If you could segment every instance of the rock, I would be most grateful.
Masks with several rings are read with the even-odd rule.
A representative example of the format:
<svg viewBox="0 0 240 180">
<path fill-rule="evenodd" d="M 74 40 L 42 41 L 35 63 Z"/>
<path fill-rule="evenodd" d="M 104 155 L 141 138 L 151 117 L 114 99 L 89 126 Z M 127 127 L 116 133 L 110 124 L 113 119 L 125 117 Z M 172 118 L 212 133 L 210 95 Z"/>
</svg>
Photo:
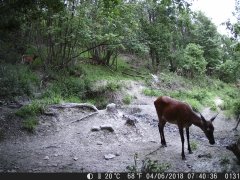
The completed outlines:
<svg viewBox="0 0 240 180">
<path fill-rule="evenodd" d="M 19 108 L 23 105 L 20 104 L 12 103 L 7 106 L 10 108 Z"/>
<path fill-rule="evenodd" d="M 97 142 L 97 145 L 102 145 L 104 143 L 100 142 Z"/>
<path fill-rule="evenodd" d="M 207 154 L 200 154 L 199 153 L 198 158 L 206 157 L 204 158 L 212 158 L 212 155 L 209 153 L 205 153 Z"/>
<path fill-rule="evenodd" d="M 138 121 L 136 117 L 131 115 L 123 115 L 123 116 L 126 120 L 126 124 L 130 125 L 135 126 L 135 125 Z"/>
<path fill-rule="evenodd" d="M 79 159 L 76 157 L 72 158 L 76 161 Z"/>
<path fill-rule="evenodd" d="M 57 167 L 59 165 L 57 164 L 52 164 L 53 167 Z"/>
<path fill-rule="evenodd" d="M 103 130 L 107 130 L 111 132 L 115 131 L 114 130 L 112 127 L 112 125 L 104 125 L 100 126 L 100 129 Z"/>
<path fill-rule="evenodd" d="M 14 169 L 6 171 L 9 173 L 14 173 L 18 172 Z"/>
<path fill-rule="evenodd" d="M 49 160 L 49 156 L 45 156 L 44 159 L 45 160 Z"/>
<path fill-rule="evenodd" d="M 108 155 L 104 155 L 104 158 L 107 160 L 112 159 L 116 157 L 116 155 L 112 154 L 106 154 Z"/>
<path fill-rule="evenodd" d="M 95 127 L 95 126 L 91 128 L 91 131 L 94 131 L 92 132 L 96 131 L 100 131 L 100 127 Z"/>
<path fill-rule="evenodd" d="M 109 112 L 113 113 L 117 113 L 116 104 L 112 103 L 110 105 L 109 103 L 106 107 L 106 110 Z"/>
<path fill-rule="evenodd" d="M 117 152 L 116 151 L 115 156 L 120 156 L 120 154 L 121 153 Z"/>
</svg>

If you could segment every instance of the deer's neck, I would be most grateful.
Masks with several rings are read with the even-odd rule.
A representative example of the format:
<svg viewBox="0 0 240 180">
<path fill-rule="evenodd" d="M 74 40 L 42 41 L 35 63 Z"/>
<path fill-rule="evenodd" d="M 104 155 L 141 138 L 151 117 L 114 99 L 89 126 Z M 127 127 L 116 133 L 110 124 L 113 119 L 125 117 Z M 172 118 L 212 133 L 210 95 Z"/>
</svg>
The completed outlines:
<svg viewBox="0 0 240 180">
<path fill-rule="evenodd" d="M 201 118 L 195 113 L 193 113 L 192 120 L 192 124 L 193 124 L 198 127 L 202 129 L 203 125 Z"/>
</svg>

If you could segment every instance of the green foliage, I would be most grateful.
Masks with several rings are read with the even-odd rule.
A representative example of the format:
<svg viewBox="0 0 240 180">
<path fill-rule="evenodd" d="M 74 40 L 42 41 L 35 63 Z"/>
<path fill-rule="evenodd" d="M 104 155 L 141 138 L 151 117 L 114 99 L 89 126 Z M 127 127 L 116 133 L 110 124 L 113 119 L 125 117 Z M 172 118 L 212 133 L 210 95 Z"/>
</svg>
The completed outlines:
<svg viewBox="0 0 240 180">
<path fill-rule="evenodd" d="M 138 155 L 139 154 L 135 153 L 134 158 L 134 165 L 130 166 L 127 166 L 126 169 L 130 172 L 135 172 L 133 173 L 140 172 L 144 173 L 149 172 L 164 172 L 172 166 L 168 163 L 158 163 L 157 159 L 156 161 L 155 159 L 154 161 L 149 158 L 146 158 L 146 159 L 142 161 L 142 167 L 140 167 L 140 170 L 137 164 Z"/>
<path fill-rule="evenodd" d="M 128 171 L 136 173 L 138 172 L 138 168 L 137 163 L 138 155 L 136 152 L 134 155 L 134 165 L 128 166 L 126 168 Z"/>
<path fill-rule="evenodd" d="M 0 97 L 9 98 L 22 95 L 28 95 L 28 96 L 32 95 L 34 91 L 36 86 L 39 84 L 39 80 L 36 75 L 32 72 L 31 72 L 29 68 L 25 66 L 14 65 L 6 64 L 1 64 L 0 71 L 0 85 L 1 89 L 0 93 Z"/>
<path fill-rule="evenodd" d="M 143 89 L 143 94 L 147 96 L 160 96 L 164 94 L 158 90 L 146 88 Z"/>
<path fill-rule="evenodd" d="M 168 163 L 158 163 L 157 159 L 156 161 L 155 159 L 154 161 L 149 158 L 146 158 L 143 162 L 142 169 L 141 167 L 141 172 L 145 172 L 143 173 L 150 172 L 164 172 L 172 166 Z"/>
<path fill-rule="evenodd" d="M 30 132 L 34 132 L 35 129 L 38 124 L 38 122 L 35 116 L 31 117 L 27 117 L 23 122 L 23 128 Z"/>
<path fill-rule="evenodd" d="M 196 44 L 192 43 L 188 44 L 184 52 L 184 56 L 182 64 L 182 67 L 185 72 L 185 75 L 190 75 L 190 77 L 194 77 L 193 76 L 205 73 L 206 69 L 207 62 L 206 61 L 203 56 L 203 50 L 201 49 L 202 47 Z"/>
<path fill-rule="evenodd" d="M 198 146 L 196 141 L 191 141 L 190 143 L 191 149 L 194 150 L 192 151 L 197 150 L 197 146 Z"/>
<path fill-rule="evenodd" d="M 123 99 L 122 98 L 123 103 L 129 105 L 131 102 L 133 98 L 131 95 L 125 95 Z"/>
<path fill-rule="evenodd" d="M 220 160 L 220 164 L 224 166 L 230 163 L 230 161 L 228 157 L 222 157 Z"/>
<path fill-rule="evenodd" d="M 20 117 L 24 118 L 28 117 L 32 117 L 36 116 L 40 114 L 44 111 L 45 104 L 44 104 L 40 101 L 34 101 L 30 104 L 26 105 L 22 107 L 18 110 L 17 110 L 15 114 Z"/>
<path fill-rule="evenodd" d="M 237 63 L 231 60 L 225 60 L 227 61 L 223 63 L 218 66 L 217 68 L 220 79 L 226 82 L 232 82 L 236 81 L 236 74 L 238 70 L 238 66 Z"/>
</svg>

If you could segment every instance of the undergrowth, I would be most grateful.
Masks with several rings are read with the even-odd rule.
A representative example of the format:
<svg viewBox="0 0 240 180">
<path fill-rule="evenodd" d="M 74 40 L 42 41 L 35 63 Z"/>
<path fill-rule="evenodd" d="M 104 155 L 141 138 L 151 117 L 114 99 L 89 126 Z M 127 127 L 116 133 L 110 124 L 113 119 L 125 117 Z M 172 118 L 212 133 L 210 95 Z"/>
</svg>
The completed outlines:
<svg viewBox="0 0 240 180">
<path fill-rule="evenodd" d="M 105 108 L 108 103 L 112 102 L 113 96 L 114 93 L 121 90 L 125 85 L 124 80 L 134 79 L 137 80 L 145 80 L 147 87 L 143 90 L 143 94 L 150 96 L 159 96 L 166 95 L 187 102 L 192 106 L 194 110 L 199 111 L 204 107 L 207 106 L 216 112 L 219 108 L 224 111 L 225 111 L 228 116 L 231 116 L 240 114 L 240 94 L 239 90 L 230 84 L 227 84 L 219 80 L 206 77 L 198 77 L 194 79 L 190 79 L 184 78 L 173 73 L 165 72 L 158 75 L 158 80 L 154 84 L 151 76 L 146 75 L 146 78 L 132 77 L 122 74 L 122 72 L 131 66 L 119 58 L 117 69 L 113 70 L 108 67 L 104 66 L 93 65 L 88 63 L 80 63 L 73 67 L 63 70 L 45 72 L 48 77 L 52 78 L 46 82 L 45 86 L 40 89 L 41 81 L 31 67 L 22 65 L 1 64 L 0 71 L 0 85 L 1 89 L 0 94 L 0 98 L 7 98 L 11 99 L 17 96 L 27 95 L 32 99 L 31 103 L 19 109 L 16 113 L 16 115 L 26 120 L 23 124 L 29 129 L 37 124 L 30 121 L 31 117 L 36 117 L 44 112 L 45 107 L 50 104 L 55 104 L 63 102 L 78 102 L 76 103 L 86 102 L 94 104 L 100 109 Z M 123 103 L 130 104 L 133 98 L 132 96 L 126 94 L 122 99 Z M 224 103 L 217 108 L 214 101 L 217 96 L 221 98 Z M 41 92 L 40 96 L 33 96 L 36 91 L 40 90 Z"/>
<path fill-rule="evenodd" d="M 149 158 L 144 158 L 146 159 L 142 160 L 142 164 L 140 168 L 137 162 L 138 158 L 138 154 L 136 152 L 134 155 L 134 165 L 130 165 L 125 168 L 130 172 L 136 173 L 139 172 L 145 173 L 150 172 L 164 172 L 170 168 L 171 166 L 171 164 L 167 163 L 159 163 L 158 160 L 152 160 Z"/>
<path fill-rule="evenodd" d="M 188 103 L 192 106 L 194 110 L 199 111 L 204 107 L 210 107 L 214 111 L 219 110 L 214 101 L 218 97 L 223 100 L 223 104 L 218 107 L 226 112 L 224 113 L 229 116 L 240 114 L 240 92 L 237 88 L 230 84 L 228 84 L 216 79 L 211 79 L 208 77 L 197 77 L 194 79 L 188 79 L 177 75 L 173 73 L 166 72 L 159 74 L 158 78 L 158 82 L 153 85 L 151 78 L 146 81 L 148 88 L 145 88 L 142 93 L 148 96 L 161 96 L 166 95 Z"/>
</svg>

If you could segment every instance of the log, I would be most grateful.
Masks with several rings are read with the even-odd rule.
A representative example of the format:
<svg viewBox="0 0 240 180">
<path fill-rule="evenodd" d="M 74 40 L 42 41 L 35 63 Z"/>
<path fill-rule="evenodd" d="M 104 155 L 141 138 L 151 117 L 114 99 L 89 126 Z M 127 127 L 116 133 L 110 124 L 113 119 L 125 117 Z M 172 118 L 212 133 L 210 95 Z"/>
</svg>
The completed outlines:
<svg viewBox="0 0 240 180">
<path fill-rule="evenodd" d="M 61 104 L 51 105 L 48 107 L 53 108 L 81 108 L 86 107 L 92 109 L 96 111 L 98 111 L 98 109 L 93 105 L 86 103 L 63 103 Z"/>
<path fill-rule="evenodd" d="M 81 121 L 85 119 L 98 113 L 99 112 L 94 112 L 85 116 L 80 119 L 73 121 L 69 122 L 72 123 L 73 123 Z"/>
<path fill-rule="evenodd" d="M 229 145 L 225 148 L 233 152 L 234 154 L 237 158 L 240 163 L 240 137 L 237 142 Z"/>
</svg>

